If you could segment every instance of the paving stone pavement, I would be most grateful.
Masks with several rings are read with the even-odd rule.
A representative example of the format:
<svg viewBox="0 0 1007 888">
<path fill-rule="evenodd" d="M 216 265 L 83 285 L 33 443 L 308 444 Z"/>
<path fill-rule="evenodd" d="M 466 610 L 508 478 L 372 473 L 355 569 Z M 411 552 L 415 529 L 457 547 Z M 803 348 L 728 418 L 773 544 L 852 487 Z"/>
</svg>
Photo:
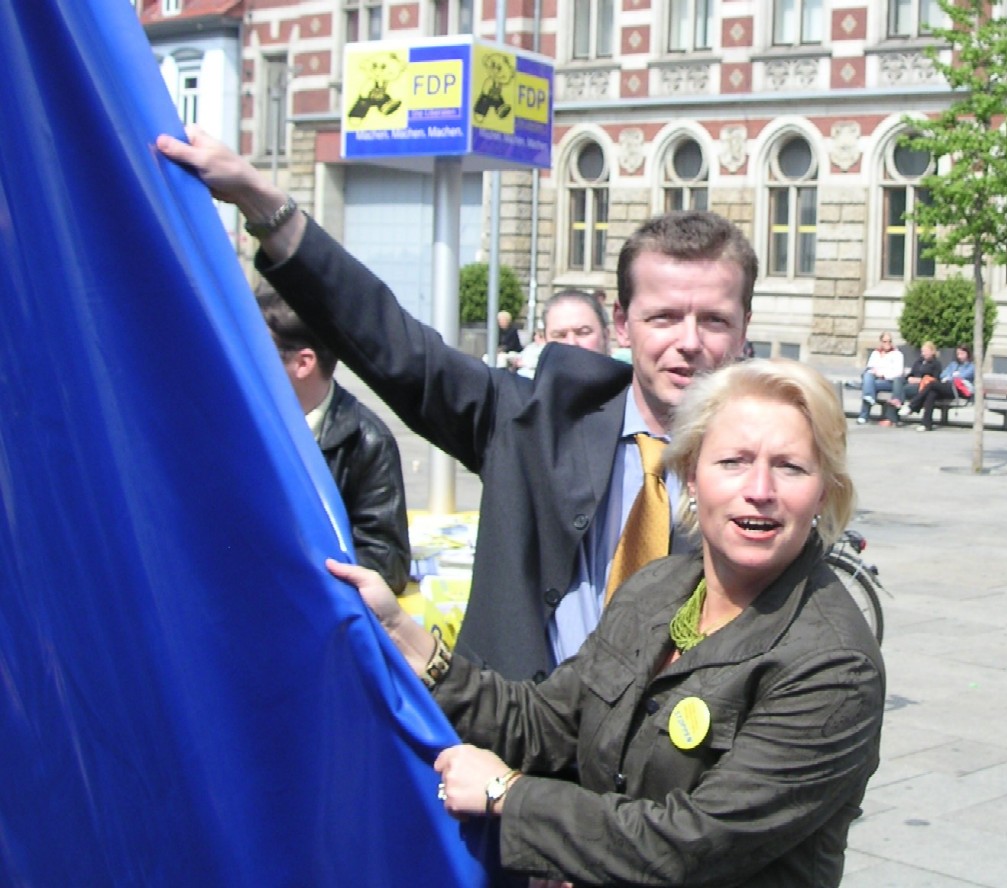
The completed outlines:
<svg viewBox="0 0 1007 888">
<path fill-rule="evenodd" d="M 880 765 L 864 798 L 864 814 L 851 828 L 843 888 L 1002 888 L 1007 885 L 1007 507 L 1007 432 L 988 428 L 984 436 L 984 474 L 971 473 L 973 439 L 970 409 L 952 416 L 953 425 L 917 435 L 915 423 L 898 427 L 858 426 L 854 420 L 860 393 L 845 390 L 850 462 L 858 493 L 858 510 L 852 526 L 868 538 L 867 559 L 876 564 L 888 595 L 883 596 L 888 693 Z M 426 509 L 430 445 L 408 430 L 346 368 L 339 368 L 340 381 L 387 420 L 400 443 L 410 508 Z M 456 508 L 477 509 L 481 482 L 459 466 L 456 475 Z"/>
</svg>

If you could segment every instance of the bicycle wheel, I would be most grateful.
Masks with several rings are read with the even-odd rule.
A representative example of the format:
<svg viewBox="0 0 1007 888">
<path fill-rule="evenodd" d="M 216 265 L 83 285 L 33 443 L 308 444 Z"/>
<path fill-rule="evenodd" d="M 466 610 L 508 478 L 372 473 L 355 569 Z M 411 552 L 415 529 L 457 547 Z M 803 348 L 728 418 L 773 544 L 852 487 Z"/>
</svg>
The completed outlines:
<svg viewBox="0 0 1007 888">
<path fill-rule="evenodd" d="M 882 607 L 876 588 L 877 581 L 874 576 L 860 561 L 830 552 L 826 557 L 826 561 L 832 568 L 857 605 L 880 645 L 882 641 L 884 626 Z"/>
</svg>

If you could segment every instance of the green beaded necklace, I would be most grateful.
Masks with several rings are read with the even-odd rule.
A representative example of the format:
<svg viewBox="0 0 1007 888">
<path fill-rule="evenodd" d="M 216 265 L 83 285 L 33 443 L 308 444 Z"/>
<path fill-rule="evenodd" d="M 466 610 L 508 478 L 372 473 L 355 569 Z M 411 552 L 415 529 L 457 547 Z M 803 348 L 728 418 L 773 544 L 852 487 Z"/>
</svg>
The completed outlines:
<svg viewBox="0 0 1007 888">
<path fill-rule="evenodd" d="M 670 621 L 669 630 L 671 638 L 679 651 L 683 654 L 697 645 L 708 636 L 698 631 L 702 610 L 706 595 L 707 588 L 704 576 L 699 582 L 689 598 L 681 607 Z"/>
</svg>

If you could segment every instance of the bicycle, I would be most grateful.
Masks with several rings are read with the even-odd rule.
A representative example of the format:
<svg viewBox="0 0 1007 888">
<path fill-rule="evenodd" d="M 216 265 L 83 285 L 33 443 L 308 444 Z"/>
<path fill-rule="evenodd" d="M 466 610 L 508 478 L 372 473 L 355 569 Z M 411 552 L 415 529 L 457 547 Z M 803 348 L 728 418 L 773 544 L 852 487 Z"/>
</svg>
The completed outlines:
<svg viewBox="0 0 1007 888">
<path fill-rule="evenodd" d="M 878 577 L 878 567 L 865 561 L 862 554 L 867 545 L 866 539 L 856 531 L 847 529 L 826 554 L 826 560 L 855 601 L 880 645 L 883 637 L 884 625 L 883 613 L 879 593 L 883 588 Z"/>
</svg>

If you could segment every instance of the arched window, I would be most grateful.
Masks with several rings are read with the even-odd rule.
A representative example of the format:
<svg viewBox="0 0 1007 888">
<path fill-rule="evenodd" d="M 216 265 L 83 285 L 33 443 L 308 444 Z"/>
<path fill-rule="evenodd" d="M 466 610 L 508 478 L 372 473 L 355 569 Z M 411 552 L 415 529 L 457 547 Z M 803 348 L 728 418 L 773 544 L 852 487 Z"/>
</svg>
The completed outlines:
<svg viewBox="0 0 1007 888">
<path fill-rule="evenodd" d="M 569 197 L 568 266 L 571 270 L 585 271 L 600 270 L 604 269 L 608 221 L 608 186 L 609 174 L 607 160 L 601 147 L 595 141 L 585 141 L 574 153 L 568 169 L 567 188 Z"/>
<path fill-rule="evenodd" d="M 817 163 L 810 144 L 802 136 L 794 135 L 780 141 L 770 159 L 768 183 L 769 193 L 769 274 L 789 278 L 814 275 L 817 228 Z"/>
<path fill-rule="evenodd" d="M 708 164 L 701 147 L 697 141 L 689 136 L 676 141 L 668 150 L 661 168 L 665 211 L 689 209 L 704 210 L 708 209 Z"/>
<path fill-rule="evenodd" d="M 932 156 L 927 152 L 913 149 L 903 145 L 897 137 L 889 144 L 884 156 L 882 176 L 882 278 L 910 281 L 916 278 L 933 278 L 935 271 L 935 260 L 922 255 L 927 245 L 927 238 L 912 221 L 906 218 L 918 204 L 929 202 L 929 192 L 920 186 L 920 180 L 934 169 Z"/>
</svg>

